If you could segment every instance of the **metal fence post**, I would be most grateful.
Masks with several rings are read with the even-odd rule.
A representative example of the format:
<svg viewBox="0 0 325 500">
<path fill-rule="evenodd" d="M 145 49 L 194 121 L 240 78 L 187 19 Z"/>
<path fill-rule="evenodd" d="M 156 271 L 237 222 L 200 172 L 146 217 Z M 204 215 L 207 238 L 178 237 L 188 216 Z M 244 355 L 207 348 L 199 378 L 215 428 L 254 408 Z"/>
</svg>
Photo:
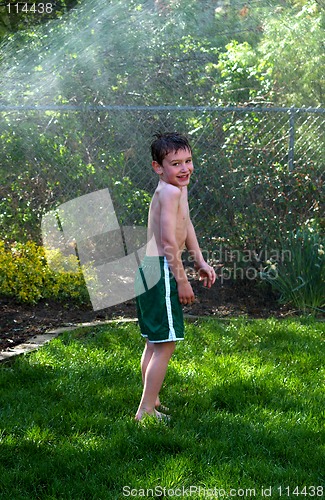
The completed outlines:
<svg viewBox="0 0 325 500">
<path fill-rule="evenodd" d="M 296 112 L 294 107 L 292 107 L 289 112 L 289 142 L 288 159 L 288 163 L 289 171 L 292 171 L 294 166 L 294 150 L 295 130 L 295 114 Z"/>
</svg>

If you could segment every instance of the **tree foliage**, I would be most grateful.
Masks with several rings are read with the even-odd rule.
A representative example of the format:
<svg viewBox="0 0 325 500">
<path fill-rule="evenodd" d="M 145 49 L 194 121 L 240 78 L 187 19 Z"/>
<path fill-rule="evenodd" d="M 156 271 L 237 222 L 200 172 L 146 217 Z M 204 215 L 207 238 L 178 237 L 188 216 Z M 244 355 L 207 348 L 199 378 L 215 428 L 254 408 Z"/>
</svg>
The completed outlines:
<svg viewBox="0 0 325 500">
<path fill-rule="evenodd" d="M 316 0 L 255 2 L 247 5 L 240 0 L 199 1 L 171 0 L 148 1 L 89 0 L 85 2 L 74 0 L 62 0 L 55 4 L 54 20 L 32 16 L 26 25 L 26 15 L 12 16 L 10 32 L 17 31 L 15 36 L 6 34 L 2 48 L 2 72 L 1 101 L 12 103 L 66 103 L 155 104 L 243 104 L 247 103 L 318 106 L 322 104 L 324 89 L 322 66 L 324 59 L 324 11 Z"/>
<path fill-rule="evenodd" d="M 44 211 L 64 201 L 70 187 L 74 197 L 109 185 L 117 204 L 137 208 L 137 216 L 132 222 L 125 216 L 123 223 L 144 223 L 153 182 L 147 176 L 144 184 L 143 173 L 148 166 L 148 149 L 142 138 L 155 132 L 160 119 L 158 114 L 149 117 L 137 112 L 127 117 L 108 111 L 90 115 L 81 109 L 86 105 L 210 105 L 263 106 L 278 105 L 321 106 L 324 92 L 322 75 L 324 11 L 316 0 L 274 0 L 246 3 L 241 0 L 112 0 L 58 1 L 52 19 L 29 16 L 14 16 L 7 22 L 1 48 L 0 105 L 43 105 L 45 109 L 55 105 L 80 106 L 79 111 L 61 112 L 49 109 L 43 112 L 3 112 L 0 127 L 1 220 L 6 237 L 10 239 L 39 238 L 39 221 Z M 196 204 L 215 201 L 219 217 L 212 213 L 205 217 L 212 229 L 218 219 L 218 232 L 224 227 L 230 228 L 234 243 L 264 243 L 266 233 L 274 241 L 276 229 L 299 224 L 301 220 L 318 216 L 321 193 L 320 162 L 315 165 L 305 156 L 293 174 L 287 171 L 287 158 L 275 159 L 275 144 L 287 141 L 274 126 L 274 141 L 260 139 L 261 118 L 258 114 L 246 121 L 232 117 L 207 118 L 190 113 L 186 115 L 166 113 L 163 122 L 163 128 L 173 127 L 190 133 L 194 141 L 199 165 L 207 169 L 200 172 L 202 185 L 206 183 L 206 198 Z M 308 143 L 314 144 L 317 128 L 309 125 L 304 132 Z M 210 169 L 215 169 L 216 183 L 211 181 Z M 303 213 L 302 201 L 308 203 L 308 213 Z M 2 21 L 9 16 L 2 10 Z"/>
<path fill-rule="evenodd" d="M 271 18 L 265 27 L 265 34 L 258 47 L 259 52 L 264 60 L 273 66 L 272 76 L 274 96 L 278 104 L 288 106 L 292 105 L 301 106 L 321 106 L 324 102 L 324 67 L 325 61 L 324 30 L 325 26 L 324 11 L 315 0 L 306 2 L 295 2 L 299 7 L 292 12 L 284 9 L 280 10 L 276 19 Z"/>
</svg>

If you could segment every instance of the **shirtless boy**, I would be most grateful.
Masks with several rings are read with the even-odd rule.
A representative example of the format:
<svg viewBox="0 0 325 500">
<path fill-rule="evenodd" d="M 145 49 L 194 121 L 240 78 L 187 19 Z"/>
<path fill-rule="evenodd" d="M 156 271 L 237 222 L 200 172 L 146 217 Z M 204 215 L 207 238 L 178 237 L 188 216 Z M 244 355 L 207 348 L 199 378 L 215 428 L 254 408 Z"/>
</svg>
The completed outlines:
<svg viewBox="0 0 325 500">
<path fill-rule="evenodd" d="M 182 306 L 191 304 L 194 300 L 194 294 L 185 272 L 181 257 L 185 246 L 195 261 L 195 266 L 205 286 L 210 287 L 215 282 L 216 276 L 213 268 L 208 265 L 203 258 L 189 214 L 187 187 L 193 172 L 192 151 L 187 138 L 176 133 L 157 134 L 151 146 L 153 168 L 160 178 L 151 202 L 148 219 L 148 243 L 146 253 L 138 275 L 145 286 L 145 276 L 149 276 L 155 261 L 160 267 L 160 281 L 154 286 L 146 289 L 145 293 L 137 296 L 137 304 L 139 323 L 142 335 L 146 338 L 146 344 L 141 360 L 141 368 L 144 387 L 142 397 L 135 418 L 140 421 L 145 414 L 154 415 L 159 419 L 166 417 L 156 409 L 160 406 L 159 393 L 164 379 L 169 361 L 175 349 L 176 341 L 184 339 L 184 330 Z"/>
</svg>

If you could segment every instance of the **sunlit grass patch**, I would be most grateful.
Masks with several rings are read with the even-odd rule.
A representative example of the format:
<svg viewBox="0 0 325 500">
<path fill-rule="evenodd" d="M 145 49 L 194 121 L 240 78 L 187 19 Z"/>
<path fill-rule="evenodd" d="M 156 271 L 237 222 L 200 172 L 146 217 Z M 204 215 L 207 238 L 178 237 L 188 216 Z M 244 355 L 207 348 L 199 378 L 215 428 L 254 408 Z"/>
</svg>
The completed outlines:
<svg viewBox="0 0 325 500">
<path fill-rule="evenodd" d="M 172 417 L 171 423 L 160 423 L 150 418 L 139 424 L 133 419 L 141 394 L 142 386 L 139 366 L 143 343 L 136 324 L 119 323 L 67 332 L 39 350 L 0 365 L 1 407 L 0 450 L 0 498 L 25 499 L 90 499 L 123 498 L 123 487 L 153 489 L 158 486 L 168 488 L 199 486 L 206 488 L 254 488 L 260 493 L 262 485 L 323 485 L 325 465 L 324 451 L 324 325 L 311 319 L 279 321 L 274 319 L 250 321 L 246 320 L 219 321 L 208 319 L 187 324 L 186 340 L 178 345 L 170 364 L 161 396 L 164 403 L 170 406 Z"/>
</svg>

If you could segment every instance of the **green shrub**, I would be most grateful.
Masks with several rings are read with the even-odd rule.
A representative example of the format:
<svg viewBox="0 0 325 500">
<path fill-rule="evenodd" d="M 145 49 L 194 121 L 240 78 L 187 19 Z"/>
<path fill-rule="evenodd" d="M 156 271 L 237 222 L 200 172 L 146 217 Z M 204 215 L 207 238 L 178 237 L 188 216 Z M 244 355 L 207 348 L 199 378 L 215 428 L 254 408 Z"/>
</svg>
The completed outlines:
<svg viewBox="0 0 325 500">
<path fill-rule="evenodd" d="M 280 302 L 294 305 L 298 310 L 304 312 L 315 312 L 320 311 L 324 312 L 325 305 L 324 294 L 325 270 L 325 254 L 323 242 L 319 233 L 310 228 L 304 228 L 289 234 L 287 238 L 283 240 L 282 244 L 283 250 L 282 254 L 290 256 L 277 262 L 268 261 L 267 266 L 261 274 L 262 279 L 270 283 L 275 290 L 280 293 Z"/>
<path fill-rule="evenodd" d="M 18 243 L 10 248 L 6 246 L 4 242 L 0 240 L 0 294 L 4 296 L 15 298 L 17 301 L 30 304 L 34 304 L 43 299 L 54 299 L 60 301 L 65 301 L 70 300 L 80 305 L 89 302 L 89 298 L 81 269 L 79 266 L 75 266 L 75 271 L 67 270 L 63 268 L 54 270 L 47 263 L 43 247 L 37 245 L 33 242 L 22 243 Z"/>
</svg>

